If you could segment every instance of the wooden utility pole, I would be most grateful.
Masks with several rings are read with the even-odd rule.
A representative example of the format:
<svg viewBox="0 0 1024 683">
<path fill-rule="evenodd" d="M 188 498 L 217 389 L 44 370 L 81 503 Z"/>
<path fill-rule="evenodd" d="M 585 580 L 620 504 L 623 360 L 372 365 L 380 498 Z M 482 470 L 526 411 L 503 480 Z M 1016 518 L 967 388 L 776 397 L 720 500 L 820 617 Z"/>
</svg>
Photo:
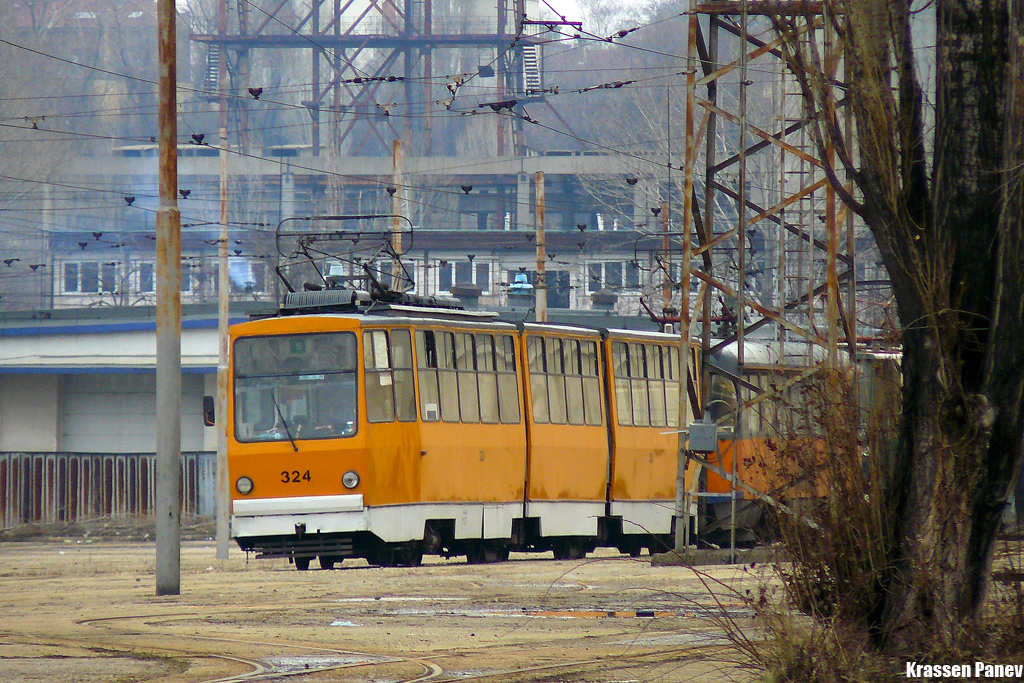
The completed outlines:
<svg viewBox="0 0 1024 683">
<path fill-rule="evenodd" d="M 181 469 L 180 448 L 181 350 L 181 308 L 180 295 L 181 269 L 180 214 L 177 202 L 176 50 L 176 13 L 174 0 L 158 0 L 159 109 L 158 113 L 159 169 L 159 205 L 156 218 L 156 275 L 157 279 L 156 362 L 156 590 L 157 595 L 180 595 L 180 508 Z"/>
<path fill-rule="evenodd" d="M 547 294 L 546 271 L 545 220 L 545 181 L 543 172 L 537 172 L 535 177 L 536 205 L 535 209 L 536 219 L 536 247 L 537 271 L 534 285 L 535 289 L 535 313 L 536 321 L 542 323 L 547 322 Z"/>
</svg>

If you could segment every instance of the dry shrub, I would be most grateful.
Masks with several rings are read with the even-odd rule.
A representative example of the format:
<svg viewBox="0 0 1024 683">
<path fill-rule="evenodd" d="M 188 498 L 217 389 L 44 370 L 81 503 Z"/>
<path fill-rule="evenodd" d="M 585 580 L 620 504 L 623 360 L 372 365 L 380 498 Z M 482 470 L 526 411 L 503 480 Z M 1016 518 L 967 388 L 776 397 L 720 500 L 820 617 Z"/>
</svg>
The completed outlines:
<svg viewBox="0 0 1024 683">
<path fill-rule="evenodd" d="M 905 680 L 905 662 L 966 663 L 977 661 L 1007 661 L 1009 653 L 1024 654 L 1024 600 L 1021 533 L 1006 538 L 995 560 L 993 586 L 986 609 L 976 623 L 961 625 L 953 644 L 922 634 L 921 651 L 896 653 L 880 648 L 874 630 L 881 621 L 886 584 L 893 579 L 891 522 L 887 496 L 899 419 L 900 391 L 895 364 L 891 362 L 866 367 L 859 383 L 841 372 L 820 371 L 797 384 L 789 383 L 771 399 L 778 432 L 767 441 L 769 457 L 762 458 L 766 479 L 790 477 L 790 483 L 777 491 L 792 513 L 774 513 L 773 527 L 779 555 L 758 596 L 747 598 L 758 625 L 758 638 L 729 629 L 733 641 L 769 681 L 831 682 Z M 783 600 L 772 599 L 771 586 L 778 586 Z"/>
<path fill-rule="evenodd" d="M 864 410 L 849 376 L 833 371 L 820 371 L 803 382 L 787 410 L 780 410 L 776 450 L 780 470 L 801 472 L 802 485 L 784 498 L 800 515 L 777 515 L 778 538 L 788 562 L 778 565 L 793 605 L 815 618 L 859 622 L 880 610 L 880 584 L 889 572 L 888 553 L 890 538 L 884 502 L 896 425 L 893 410 Z"/>
</svg>

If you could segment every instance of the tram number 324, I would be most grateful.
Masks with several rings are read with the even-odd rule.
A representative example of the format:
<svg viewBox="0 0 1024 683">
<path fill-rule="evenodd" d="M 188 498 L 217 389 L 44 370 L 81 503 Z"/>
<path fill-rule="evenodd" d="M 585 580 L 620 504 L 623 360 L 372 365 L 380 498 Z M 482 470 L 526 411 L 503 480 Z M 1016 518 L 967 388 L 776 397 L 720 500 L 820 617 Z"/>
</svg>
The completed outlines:
<svg viewBox="0 0 1024 683">
<path fill-rule="evenodd" d="M 299 483 L 303 481 L 307 482 L 311 481 L 310 471 L 308 470 L 302 473 L 296 470 L 297 471 L 281 471 L 281 479 L 282 483 Z"/>
</svg>

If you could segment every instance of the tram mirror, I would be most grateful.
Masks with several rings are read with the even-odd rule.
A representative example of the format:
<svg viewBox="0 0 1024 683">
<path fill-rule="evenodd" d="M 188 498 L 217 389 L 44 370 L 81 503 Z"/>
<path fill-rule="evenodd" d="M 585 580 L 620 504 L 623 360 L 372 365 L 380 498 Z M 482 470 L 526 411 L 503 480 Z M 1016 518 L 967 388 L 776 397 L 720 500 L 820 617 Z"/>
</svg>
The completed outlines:
<svg viewBox="0 0 1024 683">
<path fill-rule="evenodd" d="M 205 426 L 215 426 L 215 401 L 213 396 L 204 396 L 203 399 L 202 408 L 203 422 Z"/>
</svg>

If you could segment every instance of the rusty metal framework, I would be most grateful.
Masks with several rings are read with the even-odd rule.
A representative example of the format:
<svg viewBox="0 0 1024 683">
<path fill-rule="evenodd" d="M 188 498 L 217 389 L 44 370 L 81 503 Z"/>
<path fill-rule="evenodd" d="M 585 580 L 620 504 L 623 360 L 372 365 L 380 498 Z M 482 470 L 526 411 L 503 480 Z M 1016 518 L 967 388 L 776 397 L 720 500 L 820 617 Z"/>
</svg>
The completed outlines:
<svg viewBox="0 0 1024 683">
<path fill-rule="evenodd" d="M 837 152 L 853 156 L 851 115 L 845 101 L 843 47 L 838 39 L 828 5 L 820 2 L 761 2 L 753 0 L 694 0 L 689 13 L 685 174 L 682 238 L 683 281 L 682 286 L 683 334 L 687 339 L 699 321 L 705 357 L 729 344 L 736 361 L 735 440 L 758 420 L 748 417 L 768 395 L 784 391 L 822 367 L 856 366 L 859 342 L 877 338 L 883 325 L 874 319 L 883 307 L 865 286 L 867 270 L 858 262 L 875 246 L 834 188 L 853 189 L 836 160 Z M 775 370 L 777 379 L 754 384 L 744 374 L 748 353 L 758 372 Z M 753 336 L 774 346 L 778 354 L 769 358 L 744 349 Z M 730 467 L 734 493 L 744 487 L 733 456 Z M 691 281 L 700 284 L 696 299 L 691 307 Z M 821 124 L 831 126 L 833 135 L 821 135 Z M 815 55 L 813 65 L 793 58 Z M 736 520 L 735 494 L 729 518 Z M 841 139 L 844 149 L 836 150 L 833 139 Z M 732 548 L 737 529 L 732 525 Z"/>
<path fill-rule="evenodd" d="M 822 3 L 750 2 L 730 0 L 694 4 L 690 16 L 689 43 L 690 69 L 687 85 L 686 193 L 684 211 L 684 267 L 692 256 L 702 264 L 691 272 L 707 292 L 696 303 L 708 348 L 714 314 L 735 320 L 717 345 L 736 342 L 742 351 L 743 337 L 769 325 L 774 340 L 803 344 L 809 362 L 813 347 L 824 349 L 832 366 L 838 362 L 840 350 L 855 354 L 858 335 L 857 284 L 858 232 L 852 212 L 840 201 L 828 176 L 845 183 L 832 146 L 816 142 L 812 125 L 825 117 L 845 131 L 851 126 L 843 95 L 842 48 L 823 14 Z M 813 110 L 785 60 L 786 40 L 815 44 L 834 95 L 830 110 Z M 781 39 L 770 18 L 785 15 L 796 31 Z"/>
<path fill-rule="evenodd" d="M 305 4 L 286 0 L 240 0 L 229 22 L 216 34 L 196 34 L 191 39 L 209 45 L 210 55 L 206 89 L 216 92 L 215 61 L 233 56 L 231 74 L 237 103 L 243 104 L 250 84 L 250 54 L 255 50 L 301 50 L 309 53 L 310 91 L 302 103 L 310 115 L 312 153 L 319 156 L 325 137 L 333 155 L 387 155 L 395 138 L 417 142 L 416 156 L 430 156 L 434 138 L 432 121 L 465 75 L 435 76 L 440 56 L 469 48 L 488 51 L 495 56 L 476 65 L 469 78 L 493 79 L 496 104 L 516 99 L 519 107 L 528 99 L 541 97 L 542 85 L 536 61 L 540 26 L 526 19 L 525 0 L 499 0 L 481 16 L 436 13 L 432 0 L 313 0 Z M 515 131 L 508 131 L 509 118 L 498 116 L 497 155 L 522 154 L 521 119 Z M 220 0 L 222 17 L 228 0 Z M 239 115 L 244 117 L 244 106 L 239 106 Z"/>
</svg>

